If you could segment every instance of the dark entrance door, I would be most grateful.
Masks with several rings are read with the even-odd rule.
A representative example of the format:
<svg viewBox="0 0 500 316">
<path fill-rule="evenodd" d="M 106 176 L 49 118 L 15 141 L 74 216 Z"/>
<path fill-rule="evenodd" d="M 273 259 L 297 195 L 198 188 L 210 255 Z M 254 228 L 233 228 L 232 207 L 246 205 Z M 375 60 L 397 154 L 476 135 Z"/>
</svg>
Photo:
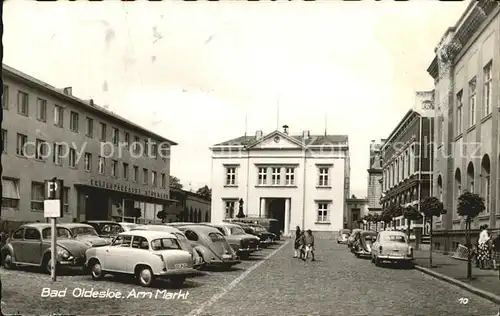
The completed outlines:
<svg viewBox="0 0 500 316">
<path fill-rule="evenodd" d="M 109 220 L 109 210 L 108 199 L 109 195 L 99 190 L 93 190 L 87 193 L 86 204 L 86 220 Z"/>
<path fill-rule="evenodd" d="M 280 199 L 273 199 L 269 207 L 269 217 L 277 220 L 279 224 L 280 230 L 284 231 L 285 227 L 285 199 L 278 198 Z"/>
</svg>

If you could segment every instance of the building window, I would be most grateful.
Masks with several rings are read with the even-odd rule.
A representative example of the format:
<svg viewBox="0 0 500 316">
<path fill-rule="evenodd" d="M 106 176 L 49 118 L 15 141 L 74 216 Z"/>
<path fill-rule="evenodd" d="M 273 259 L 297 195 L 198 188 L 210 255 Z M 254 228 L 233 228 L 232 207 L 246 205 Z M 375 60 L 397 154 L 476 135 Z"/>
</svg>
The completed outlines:
<svg viewBox="0 0 500 316">
<path fill-rule="evenodd" d="M 138 177 L 139 173 L 138 169 L 139 170 L 138 166 L 133 166 L 133 179 L 131 179 L 135 182 L 138 182 Z"/>
<path fill-rule="evenodd" d="M 17 146 L 16 151 L 17 155 L 24 156 L 25 156 L 26 152 L 26 144 L 28 139 L 27 135 L 17 133 Z"/>
<path fill-rule="evenodd" d="M 119 142 L 119 130 L 117 128 L 113 128 L 113 144 L 118 146 Z"/>
<path fill-rule="evenodd" d="M 156 171 L 152 171 L 151 176 L 152 174 L 152 185 L 155 186 L 157 185 L 157 175 Z"/>
<path fill-rule="evenodd" d="M 233 200 L 226 200 L 225 202 L 224 200 L 225 210 L 225 217 L 226 219 L 231 218 L 235 217 L 234 216 L 235 205 L 235 201 Z"/>
<path fill-rule="evenodd" d="M 92 154 L 88 153 L 85 153 L 84 158 L 84 167 L 85 171 L 89 171 L 90 172 L 92 168 Z"/>
<path fill-rule="evenodd" d="M 151 146 L 151 158 L 157 159 L 157 155 L 158 149 L 157 144 L 153 143 Z"/>
<path fill-rule="evenodd" d="M 9 208 L 19 210 L 20 193 L 19 192 L 19 179 L 6 178 L 2 178 L 2 208 Z"/>
<path fill-rule="evenodd" d="M 98 159 L 98 173 L 102 175 L 105 173 L 105 158 L 101 156 L 99 156 Z"/>
<path fill-rule="evenodd" d="M 124 135 L 124 140 L 127 148 L 129 147 L 130 143 L 130 134 L 127 132 L 125 132 Z"/>
<path fill-rule="evenodd" d="M 148 157 L 149 153 L 149 149 L 148 147 L 149 143 L 147 139 L 145 140 L 144 141 L 144 156 Z"/>
<path fill-rule="evenodd" d="M 280 178 L 281 168 L 277 167 L 273 167 L 272 170 L 271 178 L 272 182 L 272 185 L 279 185 L 280 183 Z"/>
<path fill-rule="evenodd" d="M 161 175 L 161 188 L 165 188 L 166 186 L 166 175 L 167 174 L 163 173 Z"/>
<path fill-rule="evenodd" d="M 137 136 L 135 136 L 134 139 L 134 150 L 135 154 L 139 154 L 140 152 L 141 145 L 140 140 L 141 139 Z"/>
<path fill-rule="evenodd" d="M 331 203 L 324 202 L 321 202 L 317 203 L 317 222 L 328 222 L 329 220 L 329 204 Z"/>
<path fill-rule="evenodd" d="M 325 167 L 321 167 L 320 169 L 319 167 L 319 179 L 318 186 L 323 187 L 325 187 L 329 185 L 329 168 Z"/>
<path fill-rule="evenodd" d="M 492 89 L 492 62 L 490 61 L 484 68 L 483 70 L 484 74 L 484 88 L 483 92 L 484 94 L 483 99 L 484 97 L 483 105 L 484 103 L 483 112 L 483 116 L 487 116 L 491 113 L 491 109 Z"/>
<path fill-rule="evenodd" d="M 267 168 L 265 167 L 262 167 L 258 168 L 258 184 L 261 185 L 266 185 L 267 183 Z"/>
<path fill-rule="evenodd" d="M 148 184 L 148 169 L 144 168 L 143 169 L 143 184 Z"/>
<path fill-rule="evenodd" d="M 114 160 L 112 160 L 111 165 L 111 176 L 113 177 L 117 177 L 118 173 L 118 161 Z"/>
<path fill-rule="evenodd" d="M 2 102 L 2 108 L 4 109 L 8 109 L 9 107 L 8 103 L 9 99 L 9 87 L 5 85 L 3 87 Z"/>
<path fill-rule="evenodd" d="M 463 129 L 462 123 L 463 125 L 463 90 L 462 90 L 458 92 L 456 97 L 457 101 L 457 105 L 456 120 L 455 124 L 456 128 L 456 131 L 457 135 L 462 133 L 463 132 L 462 127 Z"/>
<path fill-rule="evenodd" d="M 236 167 L 226 167 L 226 185 L 236 185 Z"/>
<path fill-rule="evenodd" d="M 485 184 L 484 182 L 485 188 L 483 189 L 485 189 L 484 193 L 485 205 L 486 209 L 484 210 L 488 213 L 490 210 L 490 202 L 491 186 L 490 175 L 486 175 L 485 178 Z"/>
<path fill-rule="evenodd" d="M 64 110 L 63 107 L 56 105 L 54 107 L 54 125 L 59 127 L 63 127 L 64 114 Z"/>
<path fill-rule="evenodd" d="M 101 141 L 105 142 L 107 138 L 106 135 L 106 124 L 101 122 L 100 125 L 100 141 Z"/>
<path fill-rule="evenodd" d="M 66 213 L 70 212 L 69 211 L 69 194 L 70 188 L 68 187 L 64 187 L 63 190 L 62 194 L 63 194 L 62 200 L 63 206 L 63 211 Z"/>
<path fill-rule="evenodd" d="M 69 167 L 72 168 L 76 168 L 77 161 L 76 156 L 76 150 L 74 148 L 70 148 L 69 151 Z"/>
<path fill-rule="evenodd" d="M 44 122 L 46 122 L 47 116 L 47 101 L 43 99 L 39 98 L 37 98 L 37 113 L 36 111 L 37 116 L 37 120 Z"/>
<path fill-rule="evenodd" d="M 289 167 L 287 169 L 286 167 L 285 184 L 286 185 L 294 185 L 295 183 L 295 168 Z"/>
<path fill-rule="evenodd" d="M 31 210 L 34 211 L 43 211 L 44 209 L 45 192 L 45 188 L 44 183 L 32 182 L 31 189 Z"/>
<path fill-rule="evenodd" d="M 469 127 L 475 125 L 475 115 L 476 95 L 476 76 L 469 81 Z"/>
<path fill-rule="evenodd" d="M 2 146 L 2 153 L 6 153 L 7 151 L 7 136 L 8 138 L 7 130 L 3 129 L 1 130 Z"/>
<path fill-rule="evenodd" d="M 35 158 L 38 160 L 43 160 L 47 158 L 48 156 L 48 150 L 49 144 L 45 141 L 40 139 L 36 139 L 36 149 Z"/>
<path fill-rule="evenodd" d="M 27 116 L 29 115 L 29 106 L 28 108 L 29 101 L 29 97 L 27 93 L 20 91 L 18 91 L 18 100 L 17 98 L 18 104 L 18 113 L 22 115 Z"/>
<path fill-rule="evenodd" d="M 86 136 L 90 138 L 93 138 L 93 122 L 94 122 L 92 118 L 88 117 L 86 117 Z"/>
<path fill-rule="evenodd" d="M 128 178 L 129 164 L 127 163 L 123 163 L 123 178 L 126 180 L 128 180 Z"/>
<path fill-rule="evenodd" d="M 53 160 L 54 164 L 61 165 L 62 165 L 62 159 L 63 153 L 62 155 L 63 148 L 62 150 L 62 145 L 57 143 L 54 143 L 53 148 Z"/>
</svg>

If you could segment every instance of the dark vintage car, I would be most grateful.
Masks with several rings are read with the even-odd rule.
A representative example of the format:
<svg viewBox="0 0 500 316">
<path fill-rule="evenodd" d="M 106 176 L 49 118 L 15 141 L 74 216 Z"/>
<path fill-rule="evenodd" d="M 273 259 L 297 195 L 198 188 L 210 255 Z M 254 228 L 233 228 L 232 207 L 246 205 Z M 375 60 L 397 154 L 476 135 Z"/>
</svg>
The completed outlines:
<svg viewBox="0 0 500 316">
<path fill-rule="evenodd" d="M 106 221 L 93 220 L 89 221 L 85 221 L 81 223 L 86 224 L 87 224 L 93 227 L 96 231 L 100 237 L 108 239 L 111 241 L 119 234 L 125 231 L 123 227 L 117 222 L 111 221 Z"/>
<path fill-rule="evenodd" d="M 353 229 L 347 240 L 347 246 L 352 252 L 352 249 L 354 242 L 359 236 L 359 233 L 363 230 L 361 229 Z"/>
<path fill-rule="evenodd" d="M 69 230 L 74 238 L 87 244 L 92 247 L 97 247 L 110 245 L 111 241 L 107 238 L 103 238 L 99 236 L 95 229 L 91 226 L 86 224 L 78 223 L 62 223 L 58 225 L 65 228 Z"/>
<path fill-rule="evenodd" d="M 259 246 L 263 248 L 275 243 L 276 235 L 267 231 L 264 227 L 258 224 L 254 224 L 238 223 L 234 223 L 237 224 L 241 226 L 247 234 L 255 235 L 255 236 L 259 237 L 260 243 L 259 241 Z"/>
<path fill-rule="evenodd" d="M 340 244 L 346 244 L 349 236 L 351 232 L 351 230 L 349 229 L 342 229 L 339 231 L 339 235 L 337 239 L 337 243 Z"/>
<path fill-rule="evenodd" d="M 8 269 L 12 269 L 18 266 L 38 266 L 45 272 L 50 273 L 52 264 L 51 255 L 51 225 L 46 223 L 34 223 L 32 224 L 26 224 L 17 229 L 7 243 L 1 250 L 2 260 L 4 268 Z M 87 243 L 75 239 L 67 228 L 57 225 L 57 247 L 56 251 L 57 259 L 56 266 L 84 266 L 86 257 L 85 256 L 86 250 L 91 248 Z"/>
<path fill-rule="evenodd" d="M 359 233 L 359 238 L 355 241 L 354 246 L 354 252 L 357 258 L 358 257 L 366 257 L 370 258 L 371 254 L 371 247 L 376 240 L 377 238 L 378 233 L 373 231 L 363 231 Z"/>
<path fill-rule="evenodd" d="M 170 233 L 176 236 L 182 249 L 189 252 L 193 258 L 193 266 L 196 270 L 204 266 L 203 258 L 202 258 L 198 251 L 195 250 L 191 245 L 190 241 L 186 237 L 182 231 L 177 228 L 165 225 L 140 225 L 136 227 L 131 229 L 130 231 L 142 230 L 157 231 L 165 232 Z"/>
<path fill-rule="evenodd" d="M 222 223 L 220 224 L 211 224 L 211 226 L 219 230 L 224 236 L 227 241 L 230 245 L 237 253 L 240 258 L 244 260 L 248 259 L 251 253 L 255 251 L 259 250 L 259 244 L 260 240 L 259 237 L 249 234 L 244 231 L 242 227 L 235 223 Z"/>
<path fill-rule="evenodd" d="M 213 227 L 206 225 L 198 225 L 194 224 L 190 225 L 180 226 L 179 229 L 185 234 L 186 238 L 190 241 L 192 246 L 199 252 L 207 266 L 220 266 L 224 268 L 228 268 L 237 264 L 241 263 L 237 256 L 236 252 L 233 250 L 219 230 Z"/>
<path fill-rule="evenodd" d="M 281 236 L 281 229 L 279 221 L 275 219 L 271 218 L 248 217 L 244 217 L 246 218 L 237 218 L 224 220 L 224 222 L 239 223 L 253 224 L 257 224 L 263 226 L 267 231 L 276 235 L 276 240 L 280 240 Z"/>
</svg>

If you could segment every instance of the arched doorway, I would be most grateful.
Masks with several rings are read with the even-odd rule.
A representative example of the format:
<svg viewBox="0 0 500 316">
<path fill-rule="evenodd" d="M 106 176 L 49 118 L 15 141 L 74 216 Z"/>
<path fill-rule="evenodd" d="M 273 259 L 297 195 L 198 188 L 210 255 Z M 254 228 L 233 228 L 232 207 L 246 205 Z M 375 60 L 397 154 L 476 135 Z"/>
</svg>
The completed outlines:
<svg viewBox="0 0 500 316">
<path fill-rule="evenodd" d="M 209 212 L 207 212 L 209 211 L 205 212 L 205 222 L 209 222 Z"/>
<path fill-rule="evenodd" d="M 472 193 L 474 193 L 474 167 L 472 162 L 471 161 L 468 165 L 467 170 L 467 190 Z"/>
<path fill-rule="evenodd" d="M 443 202 L 443 182 L 442 177 L 443 176 L 439 175 L 437 181 L 437 195 L 440 201 Z M 439 220 L 442 220 L 442 215 L 440 215 L 439 218 Z"/>
<path fill-rule="evenodd" d="M 481 165 L 481 186 L 486 209 L 485 210 L 488 214 L 490 207 L 491 185 L 490 170 L 490 161 L 489 157 L 486 153 L 482 158 Z"/>
<path fill-rule="evenodd" d="M 202 219 L 201 210 L 198 210 L 197 215 L 197 221 L 198 223 L 202 222 Z"/>
<path fill-rule="evenodd" d="M 191 207 L 189 214 L 189 222 L 193 222 L 194 220 L 194 213 L 192 208 Z"/>
</svg>

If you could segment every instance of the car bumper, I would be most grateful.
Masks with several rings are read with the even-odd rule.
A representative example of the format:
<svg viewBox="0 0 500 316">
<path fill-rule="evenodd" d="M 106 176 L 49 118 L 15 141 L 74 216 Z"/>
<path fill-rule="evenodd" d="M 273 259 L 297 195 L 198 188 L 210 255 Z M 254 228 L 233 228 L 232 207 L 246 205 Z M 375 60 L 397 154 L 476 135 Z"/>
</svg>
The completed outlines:
<svg viewBox="0 0 500 316">
<path fill-rule="evenodd" d="M 228 265 L 230 266 L 239 264 L 243 261 L 236 259 L 229 259 L 225 260 L 213 260 L 207 265 L 216 266 L 223 266 Z"/>
<path fill-rule="evenodd" d="M 73 258 L 69 257 L 71 258 L 60 260 L 58 260 L 58 265 L 63 266 L 86 266 L 86 260 L 84 257 L 78 258 Z"/>
<path fill-rule="evenodd" d="M 359 256 L 366 257 L 370 257 L 371 255 L 371 253 L 370 252 L 362 251 L 358 251 L 355 253 Z"/>
<path fill-rule="evenodd" d="M 337 243 L 342 244 L 347 244 L 347 240 L 337 240 Z"/>
<path fill-rule="evenodd" d="M 179 269 L 163 271 L 155 275 L 160 278 L 164 278 L 175 277 L 180 276 L 188 278 L 204 276 L 206 274 L 197 270 L 193 268 L 194 269 Z"/>
<path fill-rule="evenodd" d="M 411 261 L 414 259 L 413 256 L 401 255 L 402 256 L 390 255 L 380 255 L 376 257 L 381 260 L 400 261 Z"/>
</svg>

